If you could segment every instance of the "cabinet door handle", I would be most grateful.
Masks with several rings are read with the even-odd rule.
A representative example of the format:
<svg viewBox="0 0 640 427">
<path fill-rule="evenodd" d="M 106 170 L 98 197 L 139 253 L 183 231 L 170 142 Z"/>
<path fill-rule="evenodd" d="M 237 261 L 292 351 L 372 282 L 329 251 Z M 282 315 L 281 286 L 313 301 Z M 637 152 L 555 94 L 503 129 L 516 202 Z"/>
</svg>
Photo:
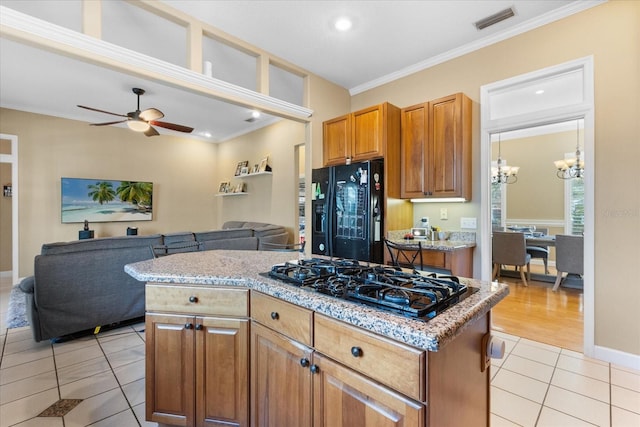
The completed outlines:
<svg viewBox="0 0 640 427">
<path fill-rule="evenodd" d="M 198 301 L 198 297 L 196 296 L 190 296 L 189 298 L 189 302 L 193 303 L 197 303 Z"/>
<path fill-rule="evenodd" d="M 276 312 L 271 312 L 271 318 L 274 320 L 278 320 L 279 318 L 279 314 Z"/>
<path fill-rule="evenodd" d="M 302 358 L 300 361 L 301 366 L 305 368 L 309 366 L 310 365 L 310 361 L 306 358 Z"/>
<path fill-rule="evenodd" d="M 351 354 L 355 357 L 361 357 L 363 353 L 361 348 L 356 346 L 355 346 L 351 348 Z"/>
<path fill-rule="evenodd" d="M 312 366 L 311 364 L 310 371 L 314 374 L 315 374 L 319 372 L 320 368 L 315 364 L 313 364 Z"/>
<path fill-rule="evenodd" d="M 194 329 L 198 331 L 203 329 L 203 325 L 202 324 L 198 324 L 194 327 L 196 328 Z"/>
<path fill-rule="evenodd" d="M 191 323 L 186 323 L 184 327 L 186 328 L 184 329 L 191 329 L 193 328 L 193 324 Z"/>
</svg>

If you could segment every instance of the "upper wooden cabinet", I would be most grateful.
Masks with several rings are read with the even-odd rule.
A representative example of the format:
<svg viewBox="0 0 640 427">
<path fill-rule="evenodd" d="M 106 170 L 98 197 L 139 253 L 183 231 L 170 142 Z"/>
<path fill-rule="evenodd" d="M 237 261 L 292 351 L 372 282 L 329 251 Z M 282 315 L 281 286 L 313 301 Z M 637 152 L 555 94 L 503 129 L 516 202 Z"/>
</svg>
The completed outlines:
<svg viewBox="0 0 640 427">
<path fill-rule="evenodd" d="M 386 157 L 387 151 L 390 147 L 396 147 L 399 143 L 399 124 L 400 108 L 388 103 L 384 103 L 332 119 L 323 123 L 323 154 L 325 166 L 339 165 L 347 163 L 347 159 L 356 162 Z"/>
<path fill-rule="evenodd" d="M 449 198 L 453 197 L 471 200 L 471 132 L 472 122 L 471 118 L 472 106 L 471 100 L 461 93 L 401 109 L 401 198 Z"/>
</svg>

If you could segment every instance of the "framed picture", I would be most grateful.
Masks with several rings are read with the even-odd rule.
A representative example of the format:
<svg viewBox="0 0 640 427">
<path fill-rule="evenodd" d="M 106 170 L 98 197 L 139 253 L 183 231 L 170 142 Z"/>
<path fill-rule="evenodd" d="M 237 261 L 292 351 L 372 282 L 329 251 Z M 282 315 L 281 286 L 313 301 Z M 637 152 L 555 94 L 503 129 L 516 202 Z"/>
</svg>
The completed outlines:
<svg viewBox="0 0 640 427">
<path fill-rule="evenodd" d="M 231 182 L 225 181 L 224 181 L 220 183 L 219 189 L 219 193 L 226 193 L 229 191 L 230 183 Z"/>
<path fill-rule="evenodd" d="M 244 168 L 248 167 L 248 160 L 246 160 L 238 163 L 236 168 L 235 175 L 236 176 L 238 176 L 242 174 L 242 168 Z"/>
<path fill-rule="evenodd" d="M 268 157 L 266 157 L 262 159 L 259 166 L 259 172 L 264 172 L 270 170 L 270 168 L 268 165 Z"/>
<path fill-rule="evenodd" d="M 247 166 L 243 166 L 241 169 L 241 171 L 240 175 L 247 175 L 249 172 L 249 168 Z"/>
<path fill-rule="evenodd" d="M 85 220 L 92 223 L 97 222 L 140 221 L 152 221 L 153 182 L 73 178 L 61 177 L 61 223 L 83 223 Z"/>
<path fill-rule="evenodd" d="M 256 164 L 253 166 L 252 173 L 255 173 L 259 172 L 259 164 Z"/>
<path fill-rule="evenodd" d="M 233 189 L 232 193 L 240 193 L 245 192 L 246 188 L 245 183 L 238 183 Z"/>
</svg>

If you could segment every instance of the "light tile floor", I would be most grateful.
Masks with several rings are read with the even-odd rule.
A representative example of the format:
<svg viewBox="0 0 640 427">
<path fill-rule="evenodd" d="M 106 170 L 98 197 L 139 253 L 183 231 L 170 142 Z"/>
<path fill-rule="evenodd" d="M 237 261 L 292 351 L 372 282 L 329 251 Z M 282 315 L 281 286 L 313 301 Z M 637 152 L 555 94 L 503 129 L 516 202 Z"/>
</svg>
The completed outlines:
<svg viewBox="0 0 640 427">
<path fill-rule="evenodd" d="M 6 329 L 5 320 L 9 287 L 0 283 L 0 427 L 70 427 L 81 426 L 120 427 L 157 425 L 144 421 L 144 324 L 138 324 L 63 343 L 53 344 L 48 341 L 35 343 L 28 328 Z M 640 372 L 587 358 L 579 353 L 498 332 L 493 333 L 507 342 L 505 358 L 493 361 L 491 372 L 491 427 L 514 426 L 561 427 L 578 426 L 640 427 Z M 62 418 L 36 416 L 59 399 L 84 399 L 81 403 Z"/>
</svg>

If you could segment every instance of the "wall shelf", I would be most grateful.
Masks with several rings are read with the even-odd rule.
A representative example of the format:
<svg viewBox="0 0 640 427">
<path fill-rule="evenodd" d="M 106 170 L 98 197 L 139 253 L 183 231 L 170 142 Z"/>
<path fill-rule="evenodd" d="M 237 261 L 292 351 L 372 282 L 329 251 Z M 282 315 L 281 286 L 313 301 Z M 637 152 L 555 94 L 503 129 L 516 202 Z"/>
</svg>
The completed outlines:
<svg viewBox="0 0 640 427">
<path fill-rule="evenodd" d="M 247 192 L 239 192 L 235 193 L 218 193 L 214 196 L 219 197 L 238 196 L 246 195 L 250 194 Z"/>
<path fill-rule="evenodd" d="M 241 175 L 234 176 L 234 178 L 242 179 L 256 177 L 256 176 L 265 175 L 271 175 L 274 173 L 270 171 L 262 171 L 264 172 L 259 172 Z"/>
</svg>

